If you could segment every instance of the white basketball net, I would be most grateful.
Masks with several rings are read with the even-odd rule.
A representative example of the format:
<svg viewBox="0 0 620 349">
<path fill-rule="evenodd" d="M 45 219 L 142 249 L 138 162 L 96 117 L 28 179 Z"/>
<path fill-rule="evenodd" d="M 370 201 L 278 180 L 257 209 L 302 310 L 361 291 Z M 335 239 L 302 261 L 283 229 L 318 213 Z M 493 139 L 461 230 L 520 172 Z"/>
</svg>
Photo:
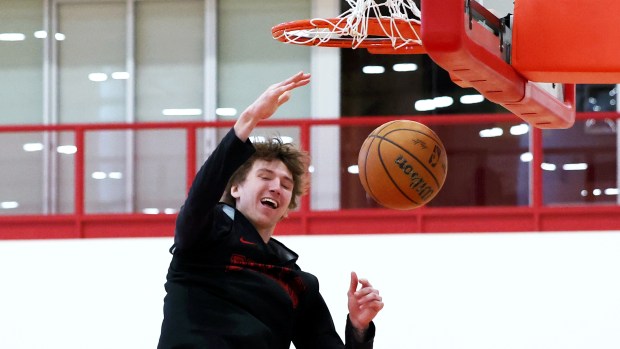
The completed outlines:
<svg viewBox="0 0 620 349">
<path fill-rule="evenodd" d="M 346 0 L 351 8 L 338 16 L 339 21 L 335 24 L 322 18 L 313 18 L 311 24 L 323 27 L 307 30 L 294 30 L 282 32 L 286 41 L 295 44 L 307 44 L 317 40 L 317 46 L 330 40 L 342 37 L 352 37 L 352 48 L 356 48 L 368 38 L 368 23 L 370 17 L 390 19 L 390 25 L 385 27 L 380 20 L 379 24 L 385 36 L 391 39 L 392 45 L 395 49 L 412 44 L 421 44 L 420 38 L 411 23 L 420 23 L 421 13 L 413 0 L 387 0 L 379 4 L 374 0 Z M 397 20 L 402 20 L 408 23 L 411 30 L 415 34 L 416 38 L 404 37 L 393 22 Z M 381 14 L 382 8 L 384 13 L 389 13 L 389 17 Z M 410 14 L 417 18 L 409 18 Z"/>
</svg>

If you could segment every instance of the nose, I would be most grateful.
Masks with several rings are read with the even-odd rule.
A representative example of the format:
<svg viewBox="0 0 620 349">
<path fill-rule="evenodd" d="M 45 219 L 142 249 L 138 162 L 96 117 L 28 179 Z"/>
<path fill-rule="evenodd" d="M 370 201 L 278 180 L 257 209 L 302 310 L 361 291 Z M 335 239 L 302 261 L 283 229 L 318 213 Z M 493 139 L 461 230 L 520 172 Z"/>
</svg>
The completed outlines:
<svg viewBox="0 0 620 349">
<path fill-rule="evenodd" d="M 281 186 L 280 181 L 281 180 L 275 179 L 271 181 L 269 185 L 269 191 L 272 193 L 280 194 L 280 190 Z"/>
</svg>

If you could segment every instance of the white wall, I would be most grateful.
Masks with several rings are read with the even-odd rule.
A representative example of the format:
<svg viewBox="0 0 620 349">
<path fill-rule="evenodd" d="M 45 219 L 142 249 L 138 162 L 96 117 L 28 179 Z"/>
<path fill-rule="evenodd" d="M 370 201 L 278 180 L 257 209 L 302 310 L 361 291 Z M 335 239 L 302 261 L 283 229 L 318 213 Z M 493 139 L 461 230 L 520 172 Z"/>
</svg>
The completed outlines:
<svg viewBox="0 0 620 349">
<path fill-rule="evenodd" d="M 382 293 L 386 306 L 376 319 L 378 329 L 375 348 L 491 349 L 620 348 L 620 231 L 578 233 L 369 235 L 365 236 L 283 237 L 279 239 L 301 254 L 299 265 L 319 276 L 322 291 L 330 307 L 339 331 L 343 331 L 346 312 L 346 293 L 351 269 L 369 279 Z M 167 251 L 172 239 L 127 239 L 44 241 L 0 241 L 0 348 L 20 349 L 45 348 L 79 349 L 102 348 L 156 348 L 161 320 L 164 279 L 170 257 Z"/>
</svg>

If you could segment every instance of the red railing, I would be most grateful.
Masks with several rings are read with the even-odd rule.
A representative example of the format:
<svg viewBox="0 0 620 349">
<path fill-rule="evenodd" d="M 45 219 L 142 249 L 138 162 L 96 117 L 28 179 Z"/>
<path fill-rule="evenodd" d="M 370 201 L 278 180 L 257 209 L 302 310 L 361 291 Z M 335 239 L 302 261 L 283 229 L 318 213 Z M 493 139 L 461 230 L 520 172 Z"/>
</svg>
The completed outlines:
<svg viewBox="0 0 620 349">
<path fill-rule="evenodd" d="M 531 148 L 533 155 L 533 174 L 530 188 L 532 198 L 530 206 L 478 207 L 423 207 L 409 211 L 401 211 L 382 209 L 349 209 L 333 211 L 316 211 L 311 208 L 309 195 L 303 197 L 300 208 L 279 224 L 275 235 L 326 234 L 428 233 L 453 232 L 523 232 L 593 230 L 620 230 L 620 205 L 595 206 L 545 207 L 542 202 L 542 177 L 540 165 L 543 155 L 541 129 L 532 129 Z M 198 129 L 214 127 L 232 127 L 233 121 L 214 122 L 181 122 L 43 125 L 14 125 L 0 126 L 0 133 L 35 132 L 73 132 L 75 139 L 76 152 L 74 167 L 75 183 L 74 194 L 75 208 L 73 214 L 33 215 L 0 215 L 0 239 L 85 238 L 116 237 L 146 237 L 173 236 L 175 215 L 125 214 L 92 214 L 85 212 L 84 194 L 85 188 L 85 134 L 92 131 L 178 129 L 185 130 L 187 139 L 186 160 L 186 185 L 188 189 L 196 170 L 196 133 Z M 376 126 L 395 119 L 413 120 L 429 125 L 436 125 L 505 122 L 520 122 L 513 114 L 487 114 L 481 115 L 423 116 L 410 117 L 398 116 L 327 119 L 267 120 L 260 125 L 266 127 L 300 127 L 300 144 L 303 149 L 310 149 L 310 131 L 313 126 Z M 577 120 L 619 118 L 617 113 L 578 113 Z"/>
</svg>

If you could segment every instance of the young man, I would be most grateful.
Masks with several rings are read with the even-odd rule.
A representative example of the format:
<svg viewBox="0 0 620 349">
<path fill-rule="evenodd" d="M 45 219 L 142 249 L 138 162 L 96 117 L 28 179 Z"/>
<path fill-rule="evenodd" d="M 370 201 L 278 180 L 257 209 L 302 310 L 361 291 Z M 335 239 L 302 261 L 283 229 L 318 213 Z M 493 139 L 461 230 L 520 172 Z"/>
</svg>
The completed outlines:
<svg viewBox="0 0 620 349">
<path fill-rule="evenodd" d="M 349 313 L 345 327 L 346 346 L 337 334 L 329 311 L 320 293 L 317 277 L 301 270 L 296 263 L 297 255 L 272 237 L 276 225 L 296 203 L 307 187 L 307 158 L 305 153 L 277 141 L 253 145 L 247 138 L 258 123 L 274 114 L 279 106 L 288 100 L 291 90 L 309 83 L 310 75 L 301 72 L 286 80 L 271 86 L 241 114 L 235 124 L 198 172 L 177 219 L 174 244 L 170 250 L 173 255 L 167 277 L 163 324 L 158 348 L 271 349 L 288 349 L 292 341 L 297 349 L 372 348 L 375 328 L 372 320 L 383 307 L 382 299 L 369 282 L 352 273 L 348 297 Z"/>
</svg>

